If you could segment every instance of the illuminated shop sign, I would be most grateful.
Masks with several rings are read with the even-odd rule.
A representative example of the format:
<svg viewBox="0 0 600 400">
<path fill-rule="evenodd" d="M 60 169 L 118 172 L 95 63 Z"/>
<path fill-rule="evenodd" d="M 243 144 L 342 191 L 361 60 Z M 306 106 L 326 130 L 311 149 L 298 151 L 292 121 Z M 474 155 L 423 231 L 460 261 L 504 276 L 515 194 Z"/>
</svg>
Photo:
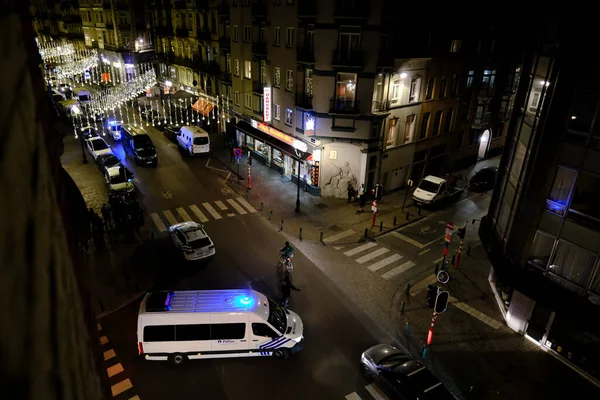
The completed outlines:
<svg viewBox="0 0 600 400">
<path fill-rule="evenodd" d="M 271 87 L 265 87 L 264 90 L 263 97 L 264 105 L 263 103 L 264 112 L 263 119 L 264 117 L 264 122 L 271 122 Z"/>
<path fill-rule="evenodd" d="M 256 128 L 269 135 L 285 143 L 286 143 L 303 152 L 305 152 L 309 149 L 307 144 L 288 135 L 270 126 L 263 123 L 259 123 L 253 119 L 251 125 Z"/>
</svg>

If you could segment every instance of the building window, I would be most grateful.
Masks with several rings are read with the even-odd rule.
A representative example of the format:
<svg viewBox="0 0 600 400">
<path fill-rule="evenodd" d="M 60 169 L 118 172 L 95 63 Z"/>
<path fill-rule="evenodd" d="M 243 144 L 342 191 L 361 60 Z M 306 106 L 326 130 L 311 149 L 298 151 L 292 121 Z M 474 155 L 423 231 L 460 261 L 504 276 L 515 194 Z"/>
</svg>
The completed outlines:
<svg viewBox="0 0 600 400">
<path fill-rule="evenodd" d="M 354 54 L 359 51 L 360 47 L 361 32 L 361 28 L 357 27 L 341 27 L 340 29 L 339 48 L 340 56 L 347 58 L 349 55 Z"/>
<path fill-rule="evenodd" d="M 393 118 L 389 120 L 389 122 L 388 133 L 386 142 L 387 146 L 394 146 L 395 144 L 395 134 L 398 118 Z"/>
<path fill-rule="evenodd" d="M 246 26 L 248 25 L 244 26 L 243 36 L 244 42 L 251 42 L 251 26 Z"/>
<path fill-rule="evenodd" d="M 294 28 L 290 27 L 287 28 L 287 32 L 286 45 L 289 47 L 293 47 L 294 45 Z"/>
<path fill-rule="evenodd" d="M 280 46 L 279 45 L 281 44 L 280 41 L 281 38 L 279 37 L 281 36 L 280 31 L 280 27 L 275 27 L 274 30 L 274 41 L 273 39 L 274 45 Z"/>
<path fill-rule="evenodd" d="M 234 25 L 233 28 L 233 41 L 237 41 L 239 40 L 238 25 Z"/>
<path fill-rule="evenodd" d="M 401 91 L 401 79 L 397 79 L 392 82 L 391 89 L 391 103 L 393 104 L 400 103 Z M 396 74 L 395 76 L 399 78 Z"/>
<path fill-rule="evenodd" d="M 420 130 L 420 139 L 425 139 L 427 135 L 428 124 L 430 117 L 430 113 L 424 113 L 422 119 Z"/>
<path fill-rule="evenodd" d="M 443 111 L 442 110 L 438 110 L 435 115 L 434 123 L 433 128 L 432 136 L 436 136 L 439 134 Z"/>
<path fill-rule="evenodd" d="M 462 42 L 461 40 L 453 40 L 451 41 L 450 52 L 452 53 L 456 53 L 460 50 Z"/>
<path fill-rule="evenodd" d="M 292 70 L 286 70 L 286 90 L 289 91 L 294 91 L 294 71 Z"/>
<path fill-rule="evenodd" d="M 337 101 L 354 101 L 356 96 L 356 81 L 357 75 L 352 73 L 337 73 L 336 97 Z"/>
<path fill-rule="evenodd" d="M 451 89 L 451 96 L 453 97 L 457 97 L 458 89 L 458 84 L 459 80 L 457 75 L 455 74 L 454 73 L 453 77 Z"/>
<path fill-rule="evenodd" d="M 227 70 L 226 71 L 227 73 L 231 73 L 232 72 L 231 67 L 232 69 L 231 60 L 231 54 L 228 53 L 226 59 L 227 67 L 226 65 Z"/>
<path fill-rule="evenodd" d="M 274 70 L 274 86 L 278 88 L 280 87 L 281 75 L 281 71 L 280 67 L 275 67 Z"/>
<path fill-rule="evenodd" d="M 240 93 L 239 91 L 235 91 L 234 95 L 235 95 L 234 99 L 234 103 L 238 106 L 240 105 Z"/>
<path fill-rule="evenodd" d="M 267 70 L 266 66 L 262 65 L 261 64 L 260 70 L 261 72 L 260 77 L 260 81 L 261 85 L 265 86 L 267 83 Z M 264 60 L 263 61 L 264 63 Z"/>
<path fill-rule="evenodd" d="M 293 113 L 291 109 L 286 109 L 286 115 L 285 124 L 291 126 L 292 126 L 293 117 Z"/>
<path fill-rule="evenodd" d="M 445 76 L 443 77 L 442 77 L 440 81 L 439 98 L 442 99 L 446 97 L 447 81 Z"/>
<path fill-rule="evenodd" d="M 586 287 L 590 280 L 595 262 L 597 257 L 594 253 L 588 251 L 575 245 L 559 239 L 554 255 L 548 269 L 550 273 L 560 277 L 582 288 Z"/>
<path fill-rule="evenodd" d="M 577 176 L 577 171 L 559 166 L 557 168 L 551 192 L 546 202 L 546 210 L 547 210 L 560 215 L 564 215 L 565 210 L 569 202 Z"/>
<path fill-rule="evenodd" d="M 481 89 L 485 90 L 486 89 L 493 89 L 495 84 L 495 78 L 496 70 L 484 70 L 483 74 L 482 79 Z"/>
<path fill-rule="evenodd" d="M 311 69 L 306 69 L 305 72 L 305 94 L 310 97 L 314 96 L 313 95 L 313 70 Z"/>
<path fill-rule="evenodd" d="M 252 70 L 251 72 L 252 66 L 252 62 L 250 61 L 245 61 L 244 76 L 247 79 L 252 79 Z"/>
<path fill-rule="evenodd" d="M 274 113 L 274 119 L 280 121 L 280 109 L 281 109 L 279 104 L 274 104 L 274 110 L 273 115 Z"/>
<path fill-rule="evenodd" d="M 409 103 L 416 102 L 419 100 L 419 91 L 421 79 L 420 77 L 415 77 L 411 79 L 411 84 L 409 98 Z"/>
<path fill-rule="evenodd" d="M 245 107 L 249 109 L 252 109 L 252 95 L 248 93 L 246 93 L 245 96 Z"/>
<path fill-rule="evenodd" d="M 234 62 L 234 75 L 239 77 L 240 75 L 240 64 L 239 59 L 235 59 Z"/>
<path fill-rule="evenodd" d="M 426 94 L 425 99 L 428 100 L 432 99 L 433 95 L 434 86 L 435 78 L 430 78 L 428 81 L 426 89 Z"/>
<path fill-rule="evenodd" d="M 555 237 L 541 231 L 537 231 L 530 249 L 528 259 L 528 264 L 532 265 L 545 271 L 546 271 L 554 245 L 555 241 Z"/>
<path fill-rule="evenodd" d="M 453 114 L 453 109 L 450 109 L 446 114 L 445 123 L 443 133 L 447 133 L 451 131 L 451 126 Z"/>
<path fill-rule="evenodd" d="M 415 115 L 413 114 L 409 114 L 411 115 L 407 115 L 405 124 L 404 139 L 404 143 L 408 143 L 413 141 L 414 139 Z"/>
<path fill-rule="evenodd" d="M 600 223 L 600 207 L 596 204 L 600 195 L 600 176 L 585 172 L 579 172 L 569 211 L 569 218 L 573 218 L 578 220 L 589 219 L 585 217 L 591 217 L 596 223 Z M 572 214 L 573 210 L 576 214 Z"/>
<path fill-rule="evenodd" d="M 474 77 L 474 71 L 472 70 L 471 69 L 468 73 L 467 81 L 466 82 L 466 86 L 467 88 L 471 88 L 473 83 Z"/>
</svg>

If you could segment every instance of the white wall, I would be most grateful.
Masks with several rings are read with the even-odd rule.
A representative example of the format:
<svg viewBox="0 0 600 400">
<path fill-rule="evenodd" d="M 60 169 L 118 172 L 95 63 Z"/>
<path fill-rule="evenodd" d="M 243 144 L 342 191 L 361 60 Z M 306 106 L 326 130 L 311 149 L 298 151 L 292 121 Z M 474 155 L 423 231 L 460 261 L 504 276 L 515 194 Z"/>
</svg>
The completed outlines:
<svg viewBox="0 0 600 400">
<path fill-rule="evenodd" d="M 392 190 L 402 187 L 406 182 L 407 176 L 413 161 L 413 157 L 415 150 L 415 144 L 407 144 L 407 145 L 396 147 L 390 150 L 386 150 L 382 162 L 382 177 L 385 177 L 387 172 L 387 180 L 381 183 L 384 185 L 384 190 Z"/>
<path fill-rule="evenodd" d="M 362 157 L 363 155 L 359 146 L 353 144 L 340 142 L 326 143 L 322 151 L 320 167 L 320 184 L 322 197 L 330 197 L 347 198 L 347 193 L 348 183 L 351 183 L 356 190 L 359 186 L 362 174 L 364 180 L 364 172 L 366 168 L 366 157 Z M 336 152 L 336 159 L 331 159 L 332 151 Z"/>
</svg>

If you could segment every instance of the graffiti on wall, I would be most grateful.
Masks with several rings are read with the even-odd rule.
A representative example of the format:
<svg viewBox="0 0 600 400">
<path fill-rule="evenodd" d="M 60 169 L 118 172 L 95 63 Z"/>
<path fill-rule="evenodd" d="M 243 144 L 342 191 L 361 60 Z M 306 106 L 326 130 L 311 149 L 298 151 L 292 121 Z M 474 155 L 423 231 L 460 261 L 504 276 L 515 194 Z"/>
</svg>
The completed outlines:
<svg viewBox="0 0 600 400">
<path fill-rule="evenodd" d="M 328 197 L 346 198 L 347 196 L 349 183 L 355 191 L 358 187 L 358 180 L 349 162 L 342 162 L 340 167 L 332 160 L 321 173 L 321 178 L 323 183 L 322 190 L 322 195 Z"/>
</svg>

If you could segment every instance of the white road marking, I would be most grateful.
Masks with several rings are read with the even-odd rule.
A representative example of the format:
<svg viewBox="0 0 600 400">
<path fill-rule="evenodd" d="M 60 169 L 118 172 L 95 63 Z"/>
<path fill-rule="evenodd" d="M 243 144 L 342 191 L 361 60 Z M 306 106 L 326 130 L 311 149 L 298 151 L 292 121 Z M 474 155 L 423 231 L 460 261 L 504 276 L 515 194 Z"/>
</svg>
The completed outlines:
<svg viewBox="0 0 600 400">
<path fill-rule="evenodd" d="M 339 240 L 349 236 L 355 233 L 352 229 L 350 229 L 345 231 L 326 238 L 322 241 L 325 243 L 331 243 Z"/>
<path fill-rule="evenodd" d="M 408 261 L 382 275 L 384 279 L 388 280 L 407 270 L 416 265 L 417 264 L 412 261 Z"/>
<path fill-rule="evenodd" d="M 150 216 L 156 227 L 158 228 L 159 232 L 165 232 L 167 229 L 163 222 L 157 213 L 151 213 Z"/>
<path fill-rule="evenodd" d="M 227 199 L 226 201 L 240 214 L 247 214 L 247 212 L 232 199 Z"/>
<path fill-rule="evenodd" d="M 215 202 L 220 209 L 222 210 L 226 210 L 229 208 L 221 201 L 215 201 Z"/>
<path fill-rule="evenodd" d="M 178 223 L 178 222 L 170 210 L 164 210 L 163 213 L 167 219 L 169 221 L 170 225 L 174 225 Z"/>
<path fill-rule="evenodd" d="M 400 254 L 395 254 L 391 256 L 372 264 L 367 268 L 372 271 L 376 271 L 386 266 L 403 258 Z"/>
<path fill-rule="evenodd" d="M 191 217 L 189 215 L 185 210 L 184 208 L 180 207 L 175 210 L 179 213 L 179 214 L 184 220 L 185 221 L 193 221 Z"/>
<path fill-rule="evenodd" d="M 189 206 L 190 209 L 197 217 L 202 223 L 206 222 L 210 221 L 209 220 L 200 210 L 196 205 L 193 205 Z"/>
<path fill-rule="evenodd" d="M 345 247 L 344 245 L 340 246 L 334 246 L 332 247 L 336 250 L 339 250 Z"/>
<path fill-rule="evenodd" d="M 212 217 L 216 219 L 220 219 L 222 218 L 220 214 L 214 209 L 210 203 L 206 202 L 204 203 L 202 203 L 202 204 L 206 210 L 210 213 Z"/>
<path fill-rule="evenodd" d="M 388 252 L 389 252 L 389 249 L 385 248 L 381 248 L 377 250 L 376 250 L 357 259 L 355 261 L 359 263 L 360 264 L 362 264 L 368 261 Z"/>
<path fill-rule="evenodd" d="M 234 217 L 237 215 L 234 213 L 228 213 L 227 216 L 230 217 Z"/>
<path fill-rule="evenodd" d="M 431 249 L 430 247 L 429 249 L 427 249 L 419 253 L 418 254 L 418 255 L 422 255 L 432 250 Z"/>
<path fill-rule="evenodd" d="M 355 392 L 353 392 L 345 396 L 345 399 L 348 400 L 362 400 L 362 398 Z"/>
<path fill-rule="evenodd" d="M 381 389 L 374 384 L 370 384 L 366 386 L 365 385 L 365 389 L 372 395 L 375 400 L 389 400 L 389 398 L 385 395 Z"/>
<path fill-rule="evenodd" d="M 373 242 L 369 242 L 369 243 L 364 244 L 348 251 L 344 252 L 343 254 L 347 256 L 351 256 L 359 253 L 373 247 L 377 246 L 377 243 Z"/>
<path fill-rule="evenodd" d="M 237 200 L 240 204 L 241 203 L 249 212 L 254 213 L 258 211 L 250 205 L 244 198 L 238 196 Z"/>
<path fill-rule="evenodd" d="M 427 247 L 441 239 L 443 239 L 444 236 L 439 237 L 427 243 L 423 244 L 400 233 L 396 232 L 392 232 L 392 236 L 393 235 L 421 249 Z"/>
</svg>

